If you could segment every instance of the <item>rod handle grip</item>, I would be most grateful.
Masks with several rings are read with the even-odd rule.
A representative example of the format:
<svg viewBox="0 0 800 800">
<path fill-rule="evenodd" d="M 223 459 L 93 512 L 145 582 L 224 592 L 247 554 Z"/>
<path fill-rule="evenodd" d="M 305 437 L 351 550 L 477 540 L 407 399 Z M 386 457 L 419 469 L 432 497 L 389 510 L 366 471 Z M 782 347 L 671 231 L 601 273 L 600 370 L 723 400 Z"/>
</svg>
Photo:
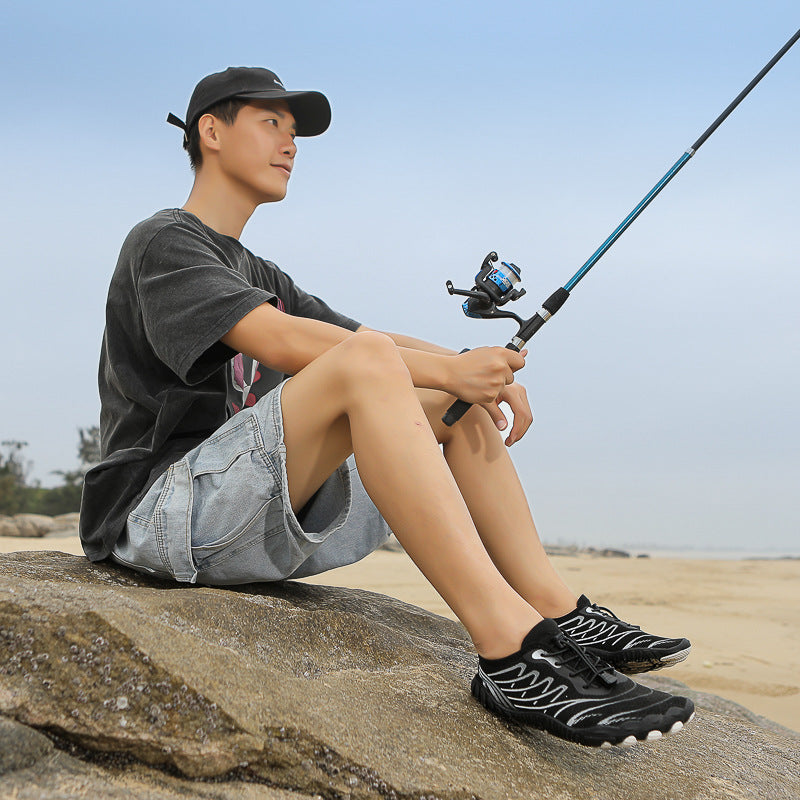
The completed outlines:
<svg viewBox="0 0 800 800">
<path fill-rule="evenodd" d="M 449 427 L 453 425 L 468 411 L 472 404 L 466 402 L 458 398 L 448 409 L 442 418 L 442 421 Z"/>
</svg>

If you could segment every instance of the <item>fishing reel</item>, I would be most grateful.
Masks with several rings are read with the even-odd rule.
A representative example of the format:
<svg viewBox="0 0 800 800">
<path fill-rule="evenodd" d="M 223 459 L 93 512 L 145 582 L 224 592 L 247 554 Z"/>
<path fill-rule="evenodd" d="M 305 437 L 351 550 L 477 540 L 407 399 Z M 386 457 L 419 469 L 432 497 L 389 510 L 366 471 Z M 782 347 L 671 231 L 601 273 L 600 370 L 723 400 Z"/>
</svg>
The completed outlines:
<svg viewBox="0 0 800 800">
<path fill-rule="evenodd" d="M 485 258 L 475 278 L 475 284 L 471 290 L 455 289 L 450 279 L 445 283 L 449 294 L 469 297 L 462 305 L 463 312 L 469 317 L 482 319 L 503 318 L 513 318 L 522 326 L 523 320 L 513 312 L 498 310 L 509 301 L 517 300 L 525 294 L 525 289 L 514 288 L 521 282 L 521 269 L 512 263 L 502 262 L 497 267 L 498 255 L 493 250 Z"/>
</svg>

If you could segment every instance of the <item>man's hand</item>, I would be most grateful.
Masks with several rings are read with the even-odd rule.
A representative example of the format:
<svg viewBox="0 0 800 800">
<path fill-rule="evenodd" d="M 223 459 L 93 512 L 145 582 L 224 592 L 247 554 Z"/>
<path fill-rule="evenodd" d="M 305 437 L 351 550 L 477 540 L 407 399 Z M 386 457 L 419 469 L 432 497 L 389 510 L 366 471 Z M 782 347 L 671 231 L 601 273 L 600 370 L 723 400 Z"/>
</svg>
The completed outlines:
<svg viewBox="0 0 800 800">
<path fill-rule="evenodd" d="M 480 347 L 448 358 L 449 376 L 443 388 L 469 404 L 484 404 L 493 402 L 503 390 L 514 381 L 514 372 L 524 367 L 524 355 L 515 351 L 500 347 Z"/>
<path fill-rule="evenodd" d="M 505 444 L 509 447 L 523 437 L 533 422 L 533 414 L 529 404 L 525 387 L 516 382 L 504 388 L 493 403 L 482 404 L 489 413 L 499 430 L 505 430 L 508 424 L 506 416 L 498 405 L 502 403 L 507 403 L 513 414 L 514 419 L 511 431 L 505 440 Z"/>
<path fill-rule="evenodd" d="M 514 373 L 524 366 L 527 349 L 519 353 L 510 349 L 498 347 L 482 347 L 452 357 L 453 368 L 452 382 L 448 390 L 464 401 L 482 405 L 489 413 L 499 430 L 505 430 L 508 424 L 507 418 L 500 407 L 500 403 L 507 403 L 514 416 L 513 426 L 504 443 L 509 447 L 523 436 L 532 423 L 533 417 L 524 387 L 514 382 Z"/>
</svg>

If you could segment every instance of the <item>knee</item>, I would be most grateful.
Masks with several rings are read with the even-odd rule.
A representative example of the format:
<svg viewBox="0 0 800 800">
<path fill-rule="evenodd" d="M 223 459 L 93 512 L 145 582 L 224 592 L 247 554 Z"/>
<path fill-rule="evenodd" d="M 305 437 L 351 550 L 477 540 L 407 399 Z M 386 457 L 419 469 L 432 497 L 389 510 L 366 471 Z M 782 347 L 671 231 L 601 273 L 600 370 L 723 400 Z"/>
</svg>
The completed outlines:
<svg viewBox="0 0 800 800">
<path fill-rule="evenodd" d="M 377 331 L 362 331 L 353 335 L 340 346 L 341 364 L 341 375 L 349 386 L 363 387 L 364 385 L 375 386 L 387 381 L 391 383 L 397 380 L 410 382 L 410 374 L 400 354 L 398 347 L 390 337 Z"/>
<path fill-rule="evenodd" d="M 394 360 L 400 360 L 399 350 L 393 340 L 386 334 L 376 331 L 367 330 L 358 332 L 346 340 L 341 346 L 341 350 L 349 359 L 365 364 L 370 364 L 374 362 L 378 364 L 388 363 Z"/>
</svg>

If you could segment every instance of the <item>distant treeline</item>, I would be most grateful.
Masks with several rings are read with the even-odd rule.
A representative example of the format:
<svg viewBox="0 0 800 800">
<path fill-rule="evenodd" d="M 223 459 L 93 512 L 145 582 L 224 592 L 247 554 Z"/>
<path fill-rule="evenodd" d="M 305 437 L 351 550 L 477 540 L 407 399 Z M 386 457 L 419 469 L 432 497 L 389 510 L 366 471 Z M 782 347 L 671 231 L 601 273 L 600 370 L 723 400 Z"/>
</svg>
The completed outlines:
<svg viewBox="0 0 800 800">
<path fill-rule="evenodd" d="M 61 475 L 61 485 L 51 488 L 44 488 L 36 481 L 29 480 L 32 463 L 25 458 L 26 441 L 11 440 L 0 442 L 0 515 L 12 515 L 20 513 L 35 513 L 53 516 L 79 510 L 84 477 L 89 468 L 100 461 L 99 430 L 96 425 L 85 429 L 79 429 L 78 457 L 79 467 L 71 471 L 58 471 L 54 474 Z"/>
</svg>

